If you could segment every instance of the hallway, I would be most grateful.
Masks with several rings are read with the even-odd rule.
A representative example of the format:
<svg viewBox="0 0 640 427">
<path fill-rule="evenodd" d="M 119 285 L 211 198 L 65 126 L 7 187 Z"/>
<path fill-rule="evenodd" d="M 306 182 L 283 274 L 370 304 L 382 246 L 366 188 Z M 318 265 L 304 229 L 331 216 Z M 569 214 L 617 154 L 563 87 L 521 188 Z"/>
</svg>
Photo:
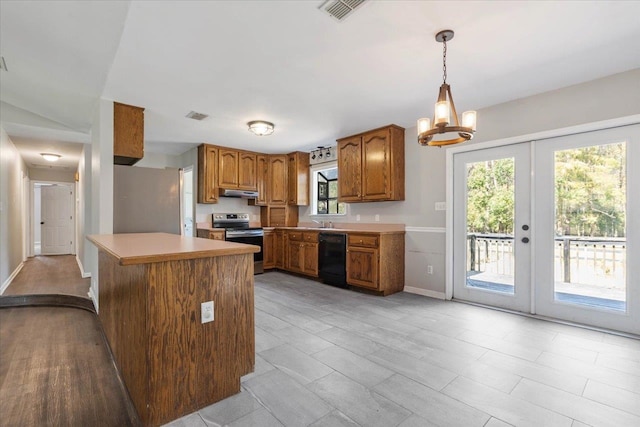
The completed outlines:
<svg viewBox="0 0 640 427">
<path fill-rule="evenodd" d="M 13 426 L 43 425 L 94 426 L 139 426 L 136 414 L 119 379 L 104 338 L 99 320 L 95 312 L 76 308 L 53 306 L 28 306 L 6 307 L 8 301 L 15 300 L 17 295 L 38 294 L 58 294 L 60 300 L 70 299 L 68 295 L 80 296 L 88 301 L 89 279 L 81 278 L 74 256 L 39 256 L 28 260 L 0 300 L 0 412 L 2 416 L 2 425 Z M 27 297 L 27 303 L 36 299 Z"/>
</svg>

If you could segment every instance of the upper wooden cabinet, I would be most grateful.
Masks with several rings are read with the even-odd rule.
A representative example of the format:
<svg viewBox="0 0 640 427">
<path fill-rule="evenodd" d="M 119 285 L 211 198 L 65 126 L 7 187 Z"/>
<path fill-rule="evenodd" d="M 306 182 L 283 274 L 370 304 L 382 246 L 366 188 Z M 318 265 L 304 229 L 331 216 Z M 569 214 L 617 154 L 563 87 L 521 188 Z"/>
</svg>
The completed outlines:
<svg viewBox="0 0 640 427">
<path fill-rule="evenodd" d="M 404 188 L 405 184 L 404 169 L 404 129 L 395 125 L 388 126 L 337 140 L 338 146 L 339 202 L 360 202 L 404 200 Z"/>
<path fill-rule="evenodd" d="M 257 166 L 257 154 L 250 152 L 220 148 L 219 149 L 218 186 L 225 189 L 257 190 L 257 180 L 256 176 Z"/>
<path fill-rule="evenodd" d="M 287 155 L 269 155 L 269 171 L 267 196 L 269 205 L 287 205 L 288 159 Z"/>
<path fill-rule="evenodd" d="M 123 165 L 132 165 L 144 157 L 144 108 L 114 102 L 114 126 L 113 130 L 114 148 L 114 164 Z"/>
<path fill-rule="evenodd" d="M 305 206 L 309 205 L 309 153 L 299 152 L 288 153 L 288 173 L 287 171 L 288 179 L 287 204 L 292 205 Z"/>
<path fill-rule="evenodd" d="M 217 179 L 218 155 L 218 148 L 214 146 L 206 144 L 203 144 L 198 147 L 198 190 L 197 199 L 198 203 L 217 203 L 218 199 Z"/>
<path fill-rule="evenodd" d="M 269 177 L 269 159 L 267 155 L 262 154 L 258 154 L 256 158 L 256 186 L 258 193 L 258 197 L 254 200 L 253 204 L 259 206 L 266 206 L 268 202 L 267 191 L 268 193 Z"/>
</svg>

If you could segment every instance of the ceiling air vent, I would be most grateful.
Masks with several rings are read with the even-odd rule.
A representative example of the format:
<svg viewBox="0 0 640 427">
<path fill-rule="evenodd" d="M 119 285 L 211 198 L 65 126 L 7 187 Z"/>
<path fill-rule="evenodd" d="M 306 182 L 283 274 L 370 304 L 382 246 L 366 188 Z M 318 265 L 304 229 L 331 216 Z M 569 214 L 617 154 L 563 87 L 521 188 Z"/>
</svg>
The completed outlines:
<svg viewBox="0 0 640 427">
<path fill-rule="evenodd" d="M 354 11 L 358 7 L 362 5 L 367 0 L 327 0 L 318 8 L 327 13 L 332 17 L 338 21 L 342 21 Z"/>
<path fill-rule="evenodd" d="M 200 121 L 208 117 L 208 115 L 207 114 L 199 113 L 194 111 L 190 111 L 186 116 L 188 118 Z"/>
</svg>

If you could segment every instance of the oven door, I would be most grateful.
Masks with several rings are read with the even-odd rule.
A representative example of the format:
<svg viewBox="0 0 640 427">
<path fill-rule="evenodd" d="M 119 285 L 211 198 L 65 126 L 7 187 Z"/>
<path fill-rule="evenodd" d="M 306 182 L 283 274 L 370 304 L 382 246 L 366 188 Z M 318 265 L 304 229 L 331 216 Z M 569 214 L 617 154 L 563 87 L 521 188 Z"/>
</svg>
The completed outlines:
<svg viewBox="0 0 640 427">
<path fill-rule="evenodd" d="M 231 242 L 255 245 L 260 247 L 260 251 L 254 254 L 254 261 L 263 261 L 263 235 L 257 236 L 231 236 L 227 235 L 225 240 Z"/>
</svg>

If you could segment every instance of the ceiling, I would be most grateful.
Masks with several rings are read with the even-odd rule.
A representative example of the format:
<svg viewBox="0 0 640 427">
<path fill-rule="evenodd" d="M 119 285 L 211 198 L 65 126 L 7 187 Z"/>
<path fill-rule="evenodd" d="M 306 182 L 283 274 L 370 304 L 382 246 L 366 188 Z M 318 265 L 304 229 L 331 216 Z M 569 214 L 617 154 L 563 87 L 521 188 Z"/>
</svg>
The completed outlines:
<svg viewBox="0 0 640 427">
<path fill-rule="evenodd" d="M 456 31 L 454 39 L 448 44 L 448 76 L 459 111 L 477 109 L 640 67 L 637 42 L 640 38 L 640 2 L 590 1 L 541 2 L 537 1 L 369 1 L 340 23 L 317 9 L 323 1 L 141 1 L 93 2 L 75 1 L 38 2 L 0 1 L 0 50 L 9 71 L 1 71 L 0 90 L 2 125 L 23 154 L 30 144 L 88 143 L 94 106 L 100 97 L 145 108 L 145 151 L 180 154 L 203 142 L 272 153 L 312 149 L 319 145 L 332 145 L 336 138 L 392 123 L 411 128 L 419 117 L 431 115 L 442 76 L 442 45 L 434 40 L 435 33 L 448 27 Z M 246 122 L 259 119 L 275 122 L 275 132 L 265 138 L 248 133 Z M 210 116 L 199 123 L 184 116 L 193 110 Z M 478 131 L 482 132 L 482 116 L 478 117 Z"/>
</svg>

